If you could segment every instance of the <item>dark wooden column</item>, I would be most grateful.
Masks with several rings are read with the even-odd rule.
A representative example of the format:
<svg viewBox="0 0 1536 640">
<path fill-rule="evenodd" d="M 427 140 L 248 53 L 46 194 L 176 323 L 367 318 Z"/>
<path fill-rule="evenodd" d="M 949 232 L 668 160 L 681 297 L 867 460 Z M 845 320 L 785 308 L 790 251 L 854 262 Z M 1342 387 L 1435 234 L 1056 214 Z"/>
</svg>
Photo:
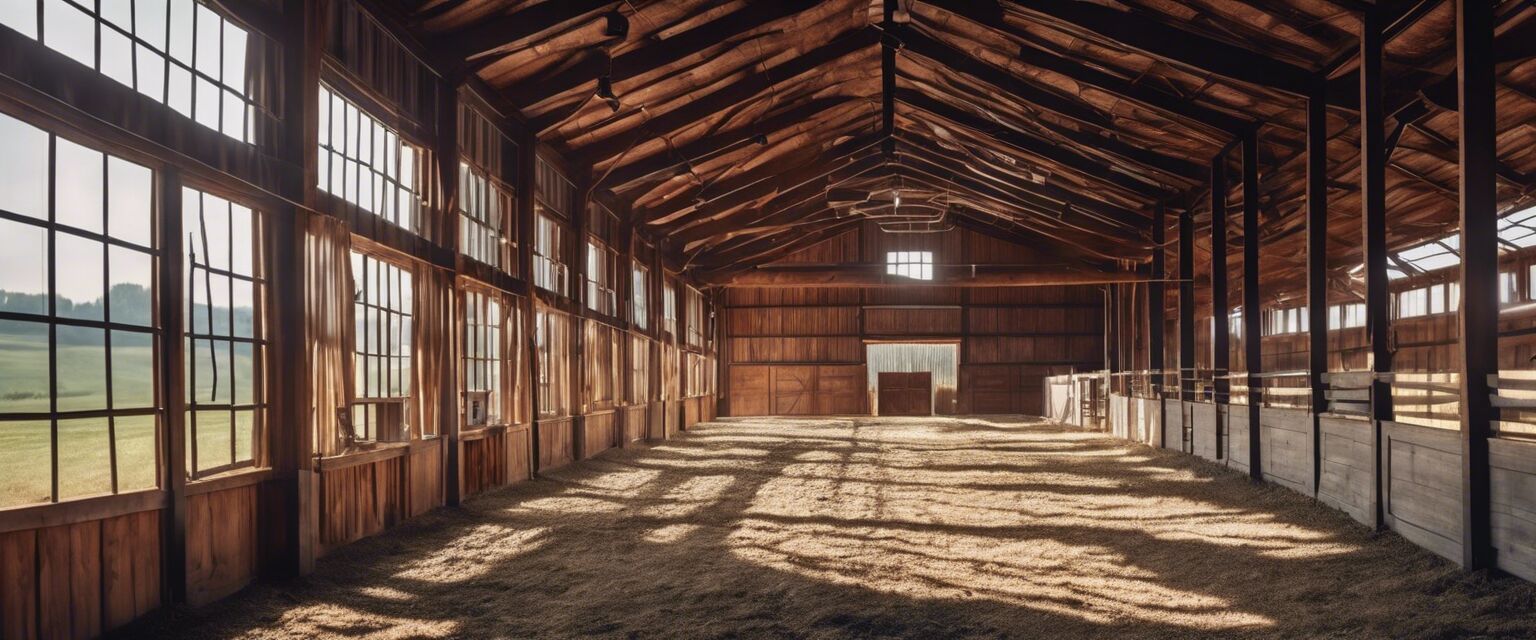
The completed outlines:
<svg viewBox="0 0 1536 640">
<path fill-rule="evenodd" d="M 1153 241 L 1154 249 L 1151 266 L 1151 281 L 1148 286 L 1148 367 L 1160 387 L 1165 377 L 1163 371 L 1165 364 L 1165 302 L 1166 254 L 1165 240 L 1166 230 L 1166 211 L 1163 205 L 1158 205 L 1154 214 Z"/>
<path fill-rule="evenodd" d="M 1213 402 L 1218 405 L 1230 405 L 1230 353 L 1227 252 L 1227 200 L 1226 159 L 1224 151 L 1212 160 L 1211 175 L 1211 278 L 1213 326 L 1212 350 L 1213 386 Z M 1225 458 L 1228 444 L 1221 429 L 1222 419 L 1218 408 L 1218 423 L 1216 433 L 1216 448 L 1218 458 Z M 1230 421 L 1230 413 L 1224 420 Z"/>
<path fill-rule="evenodd" d="M 1180 283 L 1179 301 L 1179 383 L 1181 401 L 1185 402 L 1194 401 L 1194 380 L 1196 369 L 1195 357 L 1194 294 L 1193 224 L 1191 212 L 1187 208 L 1180 212 L 1178 224 L 1179 234 L 1178 254 Z"/>
<path fill-rule="evenodd" d="M 528 364 L 527 392 L 529 396 L 529 450 L 530 471 L 535 475 L 539 470 L 540 431 L 537 424 L 540 408 L 540 401 L 538 385 L 539 366 L 535 344 L 535 302 L 538 292 L 534 284 L 532 250 L 535 238 L 534 204 L 537 137 L 529 132 L 519 140 L 516 183 L 517 197 L 517 248 L 516 256 L 518 272 L 525 284 L 527 293 L 520 310 L 523 320 L 524 332 L 519 349 L 523 349 L 523 356 Z"/>
<path fill-rule="evenodd" d="M 1260 414 L 1263 401 L 1262 380 L 1259 376 L 1263 371 L 1260 297 L 1259 292 L 1261 268 L 1260 261 L 1260 238 L 1258 164 L 1258 134 L 1256 129 L 1247 132 L 1243 139 L 1243 277 L 1243 306 L 1242 327 L 1248 400 L 1248 446 L 1250 478 L 1262 481 L 1261 438 Z"/>
<path fill-rule="evenodd" d="M 591 198 L 587 187 L 594 178 L 586 175 L 582 180 L 578 193 L 584 196 L 577 199 L 571 217 L 570 233 L 574 240 L 571 254 L 567 258 L 570 276 L 568 293 L 573 306 L 574 332 L 570 337 L 571 355 L 568 370 L 573 400 L 571 404 L 572 454 L 573 461 L 585 458 L 585 416 L 589 409 L 586 388 L 586 354 L 589 347 L 585 328 L 588 315 L 586 285 L 588 276 L 586 255 L 587 251 L 588 209 Z"/>
<path fill-rule="evenodd" d="M 450 251 L 456 262 L 459 254 L 458 213 L 460 154 L 458 131 L 459 123 L 458 89 L 462 79 L 453 77 L 445 77 L 439 80 L 436 92 L 437 113 L 433 157 L 435 161 L 440 193 L 436 215 L 441 216 L 436 227 L 439 235 L 437 243 Z M 451 337 L 444 353 L 433 355 L 447 365 L 438 368 L 442 373 L 438 383 L 442 387 L 439 396 L 439 429 L 445 449 L 444 469 L 445 487 L 445 504 L 457 507 L 461 501 L 463 478 L 461 466 L 459 370 L 461 366 L 461 327 L 452 326 L 447 328 Z M 453 309 L 460 308 L 460 294 L 456 285 L 451 293 Z M 449 320 L 460 319 L 458 314 L 454 314 Z"/>
<path fill-rule="evenodd" d="M 164 389 L 165 416 L 163 423 L 161 483 L 168 493 L 167 506 L 162 512 L 162 594 L 166 603 L 185 601 L 187 592 L 186 550 L 187 504 L 186 432 L 185 427 L 187 384 L 184 365 L 185 321 L 183 309 L 184 259 L 181 178 L 178 169 L 166 167 L 157 174 L 161 209 L 158 243 L 163 255 L 157 275 L 158 313 L 162 335 L 160 341 L 160 388 Z"/>
<path fill-rule="evenodd" d="M 1324 376 L 1328 369 L 1327 282 L 1327 226 L 1328 220 L 1327 197 L 1327 123 L 1326 82 L 1318 81 L 1308 100 L 1306 143 L 1306 176 L 1307 292 L 1309 323 L 1308 356 L 1308 379 L 1311 391 L 1313 490 L 1320 486 L 1321 464 L 1321 436 L 1319 415 L 1327 410 Z"/>
<path fill-rule="evenodd" d="M 1110 375 L 1109 385 L 1111 392 L 1117 388 L 1115 374 L 1120 373 L 1119 336 L 1120 332 L 1117 309 L 1118 305 L 1118 285 L 1110 284 L 1104 287 L 1104 310 L 1106 339 L 1105 344 L 1105 367 Z"/>
<path fill-rule="evenodd" d="M 1462 405 L 1461 420 L 1463 475 L 1463 565 L 1470 570 L 1494 565 L 1490 518 L 1490 468 L 1489 445 L 1493 415 L 1488 377 L 1498 373 L 1498 243 L 1497 234 L 1495 88 L 1493 49 L 1494 25 L 1493 2 L 1457 1 L 1457 39 L 1460 121 L 1460 242 L 1462 257 L 1460 280 L 1462 294 L 1458 314 Z"/>
<path fill-rule="evenodd" d="M 1385 469 L 1382 464 L 1382 421 L 1393 417 L 1390 389 L 1381 375 L 1391 371 L 1391 352 L 1389 348 L 1389 319 L 1386 238 L 1384 96 L 1382 80 L 1383 44 L 1383 16 L 1379 10 L 1370 10 L 1365 13 L 1361 41 L 1361 187 L 1366 285 L 1366 314 L 1373 378 L 1370 391 L 1375 485 L 1373 489 L 1374 514 L 1373 525 L 1379 528 L 1383 522 Z"/>
</svg>

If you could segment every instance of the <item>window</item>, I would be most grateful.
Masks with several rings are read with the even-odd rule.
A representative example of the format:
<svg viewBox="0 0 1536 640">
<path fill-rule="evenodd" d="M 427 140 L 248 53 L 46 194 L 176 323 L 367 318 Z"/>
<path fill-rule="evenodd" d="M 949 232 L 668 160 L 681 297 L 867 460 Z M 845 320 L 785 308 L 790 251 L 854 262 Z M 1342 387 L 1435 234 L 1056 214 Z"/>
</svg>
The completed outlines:
<svg viewBox="0 0 1536 640">
<path fill-rule="evenodd" d="M 608 316 L 617 316 L 617 296 L 615 288 L 618 277 L 618 262 L 616 253 L 599 242 L 589 239 L 587 243 L 586 300 L 588 308 Z"/>
<path fill-rule="evenodd" d="M 622 380 L 623 369 L 620 361 L 623 333 L 611 326 L 593 319 L 587 319 L 585 323 L 585 338 L 584 353 L 587 370 L 584 399 L 586 410 L 606 410 L 614 407 L 623 391 Z"/>
<path fill-rule="evenodd" d="M 412 275 L 407 269 L 369 254 L 353 251 L 352 256 L 352 274 L 354 285 L 355 358 L 354 365 L 356 403 L 352 415 L 353 438 L 364 441 L 403 439 L 406 424 L 403 402 L 411 396 L 413 338 L 412 315 Z"/>
<path fill-rule="evenodd" d="M 252 42 L 248 33 L 202 2 L 191 0 L 110 0 L 98 2 L 75 0 L 6 0 L 0 8 L 0 22 L 35 40 L 41 32 L 43 44 L 163 104 L 209 128 L 242 142 L 253 142 L 255 104 L 250 95 L 251 66 L 260 58 L 249 54 Z"/>
<path fill-rule="evenodd" d="M 1397 309 L 1396 318 L 1411 318 L 1425 315 L 1429 312 L 1427 287 L 1400 292 L 1397 297 Z"/>
<path fill-rule="evenodd" d="M 534 339 L 537 368 L 537 391 L 538 409 L 537 414 L 539 418 L 555 418 L 568 416 L 570 412 L 569 373 L 567 367 L 569 359 L 570 318 L 563 314 L 547 310 L 541 306 L 536 311 Z"/>
<path fill-rule="evenodd" d="M 185 248 L 186 369 L 187 395 L 186 430 L 187 472 L 192 479 L 254 464 L 256 446 L 265 423 L 264 362 L 266 342 L 259 306 L 266 296 L 261 259 L 262 214 L 243 206 L 206 193 L 184 188 L 182 194 L 183 229 L 189 241 Z"/>
<path fill-rule="evenodd" d="M 1511 304 L 1519 301 L 1516 273 L 1511 271 L 1501 271 L 1499 274 L 1499 300 L 1501 304 Z"/>
<path fill-rule="evenodd" d="M 705 329 L 704 322 L 704 302 L 702 294 L 697 290 L 691 287 L 687 287 L 685 292 L 686 334 L 686 344 L 696 347 L 702 347 L 704 343 L 704 333 Z"/>
<path fill-rule="evenodd" d="M 544 289 L 562 295 L 566 295 L 567 269 L 562 257 L 564 244 L 564 228 L 548 215 L 540 215 L 536 217 L 535 239 L 533 255 L 534 285 Z"/>
<path fill-rule="evenodd" d="M 632 264 L 632 280 L 631 297 L 632 301 L 631 320 L 635 326 L 641 329 L 647 328 L 649 310 L 648 305 L 648 269 L 637 261 Z"/>
<path fill-rule="evenodd" d="M 1263 332 L 1264 336 L 1295 334 L 1308 331 L 1310 322 L 1306 306 L 1281 309 L 1275 309 L 1264 312 Z"/>
<path fill-rule="evenodd" d="M 150 169 L 73 142 L 0 114 L 0 138 L 7 145 L 0 162 L 5 188 L 0 189 L 0 435 L 0 508 L 157 488 L 160 398 L 156 394 L 158 328 L 155 317 L 154 174 Z"/>
<path fill-rule="evenodd" d="M 633 334 L 630 338 L 629 380 L 630 384 L 630 393 L 628 399 L 631 404 L 642 404 L 650 401 L 649 368 L 650 343 L 646 338 Z"/>
<path fill-rule="evenodd" d="M 922 280 L 933 280 L 933 254 L 929 251 L 898 251 L 896 252 L 887 252 L 887 274 L 895 275 Z"/>
<path fill-rule="evenodd" d="M 420 161 L 421 151 L 370 115 L 322 84 L 319 91 L 319 114 L 318 185 L 320 189 L 408 231 L 416 232 L 421 206 L 419 170 L 425 169 Z"/>
<path fill-rule="evenodd" d="M 465 162 L 460 162 L 460 184 L 458 200 L 460 225 L 460 249 L 463 254 L 480 262 L 498 269 L 504 269 L 511 261 L 507 258 L 509 241 L 505 230 L 509 228 L 508 217 L 514 209 L 512 196 L 501 185 Z"/>
<path fill-rule="evenodd" d="M 677 335 L 677 331 L 676 294 L 674 285 L 670 282 L 664 282 L 663 291 L 663 330 L 674 337 Z"/>
<path fill-rule="evenodd" d="M 501 300 L 495 295 L 475 290 L 465 290 L 463 294 L 463 391 L 467 392 L 463 410 L 467 419 L 464 428 L 502 423 L 503 383 L 507 375 L 504 359 L 503 326 L 506 316 Z M 476 417 L 470 409 L 467 397 L 471 394 L 484 394 L 484 413 Z M 474 423 L 480 417 L 484 417 L 484 422 Z"/>
<path fill-rule="evenodd" d="M 684 378 L 685 388 L 683 394 L 685 398 L 698 397 L 709 393 L 710 382 L 708 376 L 708 369 L 706 365 L 706 358 L 703 354 L 689 352 L 684 354 L 684 365 L 685 369 Z"/>
<path fill-rule="evenodd" d="M 1243 315 L 1241 310 L 1234 310 L 1229 313 L 1229 335 L 1234 338 L 1241 338 L 1242 334 L 1242 321 Z"/>
</svg>

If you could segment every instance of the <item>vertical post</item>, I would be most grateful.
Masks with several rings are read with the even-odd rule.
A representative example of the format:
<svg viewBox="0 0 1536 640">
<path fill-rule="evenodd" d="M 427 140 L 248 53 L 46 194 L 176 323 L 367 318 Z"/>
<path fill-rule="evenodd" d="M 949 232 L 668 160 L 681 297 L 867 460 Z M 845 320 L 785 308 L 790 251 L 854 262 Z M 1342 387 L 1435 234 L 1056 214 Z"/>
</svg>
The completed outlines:
<svg viewBox="0 0 1536 640">
<path fill-rule="evenodd" d="M 573 254 L 567 257 L 570 266 L 571 280 L 570 299 L 574 304 L 575 331 L 571 337 L 571 359 L 569 368 L 570 391 L 574 396 L 572 404 L 573 410 L 571 418 L 573 461 L 583 459 L 588 454 L 585 450 L 585 423 L 588 410 L 587 376 L 586 372 L 587 350 L 591 347 L 587 343 L 587 265 L 587 234 L 589 210 L 591 198 L 586 186 L 595 178 L 589 175 L 584 180 L 578 193 L 586 196 L 578 199 L 571 214 L 571 235 L 574 240 Z"/>
<path fill-rule="evenodd" d="M 1366 285 L 1366 314 L 1373 376 L 1370 388 L 1375 486 L 1373 490 L 1374 515 L 1373 524 L 1378 528 L 1383 524 L 1385 469 L 1382 463 L 1383 452 L 1382 421 L 1390 421 L 1393 416 L 1390 388 L 1382 375 L 1391 371 L 1391 353 L 1389 346 L 1388 290 L 1386 240 L 1384 101 L 1382 70 L 1384 40 L 1382 11 L 1373 9 L 1364 14 L 1361 41 L 1361 127 L 1361 186 Z"/>
<path fill-rule="evenodd" d="M 1498 257 L 1495 168 L 1496 163 L 1495 88 L 1493 51 L 1494 13 L 1493 3 L 1463 0 L 1457 3 L 1456 29 L 1460 115 L 1460 242 L 1462 257 L 1460 280 L 1462 297 L 1458 312 L 1462 369 L 1460 377 L 1463 478 L 1463 565 L 1470 570 L 1493 566 L 1495 558 L 1491 537 L 1489 440 L 1494 410 L 1491 406 L 1489 376 L 1498 372 Z"/>
<path fill-rule="evenodd" d="M 1248 459 L 1250 476 L 1254 481 L 1262 480 L 1261 437 L 1262 433 L 1260 417 L 1263 402 L 1262 379 L 1262 346 L 1260 296 L 1260 239 L 1258 161 L 1258 129 L 1251 129 L 1243 138 L 1243 301 L 1242 329 L 1248 401 Z"/>
<path fill-rule="evenodd" d="M 1165 358 L 1165 299 L 1166 259 L 1165 237 L 1166 233 L 1166 210 L 1161 204 L 1156 207 L 1154 215 L 1153 240 L 1154 248 L 1151 267 L 1151 280 L 1148 287 L 1148 301 L 1147 306 L 1149 323 L 1148 338 L 1148 368 L 1160 383 L 1164 378 L 1163 373 Z"/>
<path fill-rule="evenodd" d="M 1105 343 L 1105 367 L 1110 375 L 1109 382 L 1109 388 L 1112 393 L 1116 387 L 1115 376 L 1120 370 L 1119 363 L 1119 336 L 1120 330 L 1117 311 L 1118 303 L 1118 285 L 1109 284 L 1104 287 L 1104 305 L 1106 338 Z"/>
<path fill-rule="evenodd" d="M 519 349 L 523 349 L 528 371 L 527 389 L 529 396 L 529 457 L 531 474 L 536 475 L 539 470 L 540 430 L 538 426 L 540 411 L 540 400 L 538 384 L 540 367 L 534 342 L 537 331 L 535 305 L 538 288 L 534 286 L 533 263 L 533 247 L 535 240 L 534 202 L 537 149 L 537 136 L 530 133 L 521 138 L 519 143 L 516 182 L 517 194 L 517 250 L 518 272 L 524 281 L 527 294 L 521 309 L 525 331 Z"/>
<path fill-rule="evenodd" d="M 187 591 L 186 551 L 186 446 L 184 425 L 187 395 L 183 353 L 184 347 L 183 281 L 184 257 L 180 175 L 176 169 L 167 167 L 157 175 L 160 198 L 160 235 L 158 242 L 161 252 L 157 283 L 160 324 L 160 382 L 165 410 L 161 459 L 163 463 L 161 482 L 168 492 L 167 508 L 162 511 L 162 591 L 165 602 L 185 602 Z"/>
<path fill-rule="evenodd" d="M 1324 376 L 1327 370 L 1328 344 L 1327 303 L 1327 146 L 1328 138 L 1327 125 L 1326 82 L 1319 79 L 1308 99 L 1306 142 L 1307 166 L 1306 182 L 1307 292 L 1309 323 L 1308 354 L 1308 378 L 1311 394 L 1310 406 L 1312 417 L 1312 488 L 1314 493 L 1320 485 L 1321 467 L 1321 443 L 1320 414 L 1327 410 Z"/>
<path fill-rule="evenodd" d="M 438 243 L 452 252 L 456 264 L 459 253 L 458 213 L 460 153 L 458 132 L 459 122 L 458 90 L 461 80 L 456 77 L 443 77 L 436 88 L 437 113 L 434 149 L 440 193 L 438 204 Z M 459 506 L 463 487 L 461 463 L 459 370 L 461 366 L 461 329 L 453 326 L 447 328 L 450 339 L 445 352 L 432 356 L 447 361 L 441 368 L 439 403 L 439 428 L 445 451 L 444 469 L 445 503 L 449 506 Z M 451 307 L 457 309 L 460 303 L 459 291 L 450 291 Z M 450 314 L 450 322 L 458 318 L 458 314 Z"/>
<path fill-rule="evenodd" d="M 1213 328 L 1212 348 L 1213 384 L 1213 401 L 1217 405 L 1216 454 L 1218 458 L 1226 457 L 1228 444 L 1223 435 L 1222 425 L 1230 422 L 1230 358 L 1227 250 L 1227 188 L 1225 151 L 1212 160 L 1211 173 L 1211 276 Z M 1229 409 L 1224 422 L 1220 409 L 1221 405 L 1227 405 Z"/>
<path fill-rule="evenodd" d="M 1179 213 L 1178 227 L 1179 231 L 1178 245 L 1179 275 L 1181 280 L 1179 284 L 1179 379 L 1180 397 L 1182 402 L 1193 402 L 1195 369 L 1194 294 L 1193 223 L 1191 211 L 1185 209 Z"/>
</svg>

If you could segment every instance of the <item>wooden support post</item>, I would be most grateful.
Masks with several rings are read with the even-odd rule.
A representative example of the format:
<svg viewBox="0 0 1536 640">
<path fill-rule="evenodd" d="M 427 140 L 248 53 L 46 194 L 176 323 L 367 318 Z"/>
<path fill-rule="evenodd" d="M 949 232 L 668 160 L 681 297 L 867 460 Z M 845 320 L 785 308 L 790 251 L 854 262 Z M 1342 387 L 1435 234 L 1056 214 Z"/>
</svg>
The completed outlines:
<svg viewBox="0 0 1536 640">
<path fill-rule="evenodd" d="M 881 42 L 882 82 L 882 96 L 881 145 L 883 154 L 888 158 L 895 156 L 895 119 L 896 71 L 896 44 L 891 38 L 883 37 Z M 888 35 L 898 27 L 895 21 L 895 13 L 898 7 L 898 0 L 883 0 L 883 13 L 881 30 Z"/>
<path fill-rule="evenodd" d="M 1166 211 L 1163 205 L 1157 205 L 1154 215 L 1153 240 L 1154 248 L 1151 267 L 1151 281 L 1148 285 L 1148 299 L 1147 308 L 1149 325 L 1148 336 L 1148 346 L 1149 352 L 1148 365 L 1160 388 L 1164 379 L 1163 371 L 1165 364 L 1165 285 L 1163 281 L 1166 277 L 1166 249 L 1165 245 L 1166 225 Z"/>
<path fill-rule="evenodd" d="M 1220 405 L 1230 405 L 1230 333 L 1228 289 L 1227 248 L 1227 198 L 1226 159 L 1224 151 L 1213 159 L 1211 169 L 1211 286 L 1213 301 L 1212 312 L 1213 316 L 1212 329 L 1213 402 L 1218 405 L 1218 421 L 1216 433 L 1216 454 L 1219 459 L 1227 456 L 1227 442 L 1223 435 Z M 1230 411 L 1225 420 L 1230 421 Z"/>
<path fill-rule="evenodd" d="M 1111 374 L 1110 383 L 1110 391 L 1114 390 L 1116 386 L 1114 375 L 1120 371 L 1119 352 L 1119 336 L 1118 315 L 1116 311 L 1118 304 L 1118 285 L 1111 284 L 1104 287 L 1104 312 L 1106 337 L 1105 344 L 1105 369 Z"/>
<path fill-rule="evenodd" d="M 184 264 L 181 182 L 179 170 L 168 166 L 158 173 L 161 211 L 158 243 L 163 253 L 158 274 L 158 312 L 161 322 L 159 387 L 163 390 L 165 413 L 162 430 L 162 485 L 168 492 L 167 506 L 162 512 L 162 593 L 164 602 L 185 602 L 187 594 L 186 541 L 187 479 L 185 425 L 187 385 L 184 366 L 185 322 L 183 310 Z"/>
<path fill-rule="evenodd" d="M 1373 488 L 1374 526 L 1380 528 L 1383 524 L 1386 471 L 1382 463 L 1382 421 L 1391 421 L 1393 416 L 1390 388 L 1382 375 L 1391 371 L 1386 239 L 1385 152 L 1383 72 L 1383 18 L 1381 10 L 1368 10 L 1364 15 L 1361 40 L 1361 111 L 1361 187 L 1366 285 L 1366 311 L 1372 370 L 1375 374 L 1370 390 L 1375 484 Z"/>
<path fill-rule="evenodd" d="M 1243 139 L 1243 175 L 1243 306 L 1242 327 L 1248 402 L 1248 459 L 1250 476 L 1255 482 L 1263 479 L 1261 452 L 1261 426 L 1260 415 L 1263 403 L 1262 378 L 1262 343 L 1260 297 L 1259 292 L 1261 268 L 1258 167 L 1258 131 L 1254 129 L 1247 131 Z"/>
<path fill-rule="evenodd" d="M 437 116 L 433 155 L 436 165 L 440 194 L 438 205 L 437 241 L 455 256 L 459 256 L 458 213 L 460 154 L 458 131 L 459 125 L 458 90 L 462 80 L 452 77 L 443 77 L 437 87 Z M 439 430 L 445 452 L 443 468 L 446 506 L 460 505 L 463 489 L 463 475 L 461 469 L 460 413 L 459 370 L 462 365 L 460 354 L 462 330 L 459 326 L 445 327 L 451 337 L 445 351 L 431 356 L 446 361 L 438 369 L 443 373 L 439 379 Z M 456 287 L 451 293 L 453 308 L 460 309 L 460 294 Z M 461 320 L 458 313 L 450 315 L 450 322 Z"/>
<path fill-rule="evenodd" d="M 571 254 L 566 257 L 570 275 L 569 298 L 574 304 L 574 330 L 570 340 L 571 356 L 568 369 L 573 409 L 571 419 L 573 461 L 588 457 L 585 448 L 585 422 L 590 400 L 587 396 L 586 352 L 589 347 L 587 343 L 586 320 L 588 313 L 586 294 L 587 288 L 587 243 L 588 211 L 591 200 L 587 187 L 594 178 L 588 176 L 583 180 L 578 193 L 588 195 L 578 199 L 570 216 L 573 245 Z"/>
<path fill-rule="evenodd" d="M 1319 80 L 1308 100 L 1306 141 L 1307 261 L 1307 292 L 1309 323 L 1308 354 L 1308 378 L 1311 391 L 1313 491 L 1320 486 L 1322 464 L 1320 414 L 1328 410 L 1323 376 L 1327 371 L 1328 348 L 1327 301 L 1327 226 L 1328 220 L 1327 197 L 1327 126 L 1326 81 Z"/>
<path fill-rule="evenodd" d="M 1468 569 L 1493 567 L 1496 559 L 1491 536 L 1491 479 L 1489 445 L 1494 413 L 1488 376 L 1498 373 L 1498 259 L 1496 169 L 1497 158 L 1495 65 L 1492 48 L 1495 24 L 1493 3 L 1464 0 L 1457 2 L 1456 30 L 1460 116 L 1460 243 L 1462 258 L 1460 281 L 1462 294 L 1458 312 L 1460 360 L 1463 512 L 1463 566 Z"/>
<path fill-rule="evenodd" d="M 533 247 L 535 236 L 534 204 L 537 137 L 530 132 L 519 143 L 518 173 L 516 177 L 517 203 L 517 255 L 518 272 L 526 285 L 527 295 L 520 310 L 525 328 L 522 343 L 517 348 L 523 349 L 528 372 L 527 388 L 529 396 L 529 457 L 531 473 L 536 476 L 540 467 L 540 430 L 537 423 L 540 413 L 539 380 L 539 364 L 535 345 L 536 323 L 535 302 L 538 294 L 533 282 Z"/>
<path fill-rule="evenodd" d="M 1178 246 L 1179 276 L 1181 280 L 1179 284 L 1179 378 L 1180 398 L 1182 402 L 1194 401 L 1194 379 L 1196 371 L 1195 352 L 1194 301 L 1194 285 L 1193 226 L 1192 213 L 1186 209 L 1180 212 L 1178 224 L 1179 233 Z"/>
</svg>

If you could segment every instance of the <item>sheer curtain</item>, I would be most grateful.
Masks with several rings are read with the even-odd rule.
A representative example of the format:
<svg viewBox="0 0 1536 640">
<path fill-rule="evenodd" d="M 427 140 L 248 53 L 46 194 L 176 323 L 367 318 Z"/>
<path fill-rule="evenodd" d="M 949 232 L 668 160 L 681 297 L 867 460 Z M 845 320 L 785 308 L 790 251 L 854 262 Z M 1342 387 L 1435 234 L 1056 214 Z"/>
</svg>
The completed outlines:
<svg viewBox="0 0 1536 640">
<path fill-rule="evenodd" d="M 414 271 L 413 320 L 412 333 L 414 349 L 414 387 L 412 393 L 414 412 L 413 436 L 419 438 L 439 435 L 446 418 L 457 420 L 458 399 L 442 392 L 454 378 L 458 355 L 458 342 L 455 338 L 462 327 L 456 316 L 454 273 L 418 262 Z"/>
<path fill-rule="evenodd" d="M 311 415 L 315 454 L 319 456 L 335 455 L 344 452 L 350 439 L 340 417 L 347 410 L 353 396 L 353 359 L 351 355 L 353 323 L 353 288 L 350 259 L 350 232 L 341 220 L 311 213 L 305 223 L 305 344 L 311 371 Z"/>
</svg>

